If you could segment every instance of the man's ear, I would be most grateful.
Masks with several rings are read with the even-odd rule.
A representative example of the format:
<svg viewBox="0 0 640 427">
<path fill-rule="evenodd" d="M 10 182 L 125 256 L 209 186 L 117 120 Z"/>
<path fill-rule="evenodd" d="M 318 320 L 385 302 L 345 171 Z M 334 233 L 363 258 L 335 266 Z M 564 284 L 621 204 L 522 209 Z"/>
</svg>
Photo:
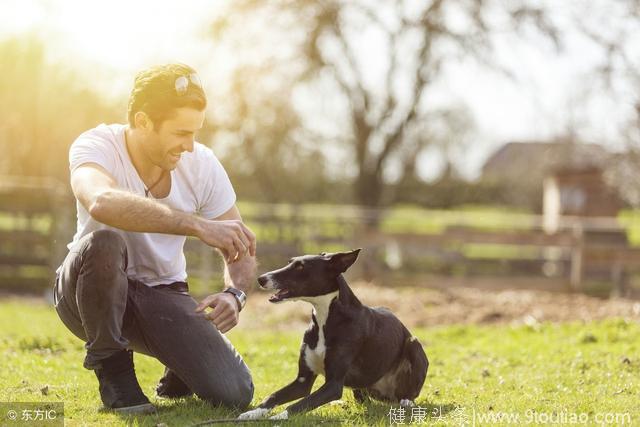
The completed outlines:
<svg viewBox="0 0 640 427">
<path fill-rule="evenodd" d="M 344 273 L 356 260 L 361 249 L 360 248 L 350 252 L 340 253 L 336 253 L 331 256 L 330 261 L 334 269 L 340 273 Z"/>
<path fill-rule="evenodd" d="M 141 129 L 143 129 L 148 132 L 153 130 L 153 123 L 150 118 L 146 113 L 142 111 L 137 111 L 134 116 L 134 120 L 136 128 Z"/>
</svg>

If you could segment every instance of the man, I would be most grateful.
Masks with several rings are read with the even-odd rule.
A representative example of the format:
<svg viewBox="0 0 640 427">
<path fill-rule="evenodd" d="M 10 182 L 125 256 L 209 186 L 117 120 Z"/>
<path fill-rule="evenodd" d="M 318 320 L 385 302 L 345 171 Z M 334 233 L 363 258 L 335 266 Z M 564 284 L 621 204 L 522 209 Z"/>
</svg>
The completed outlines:
<svg viewBox="0 0 640 427">
<path fill-rule="evenodd" d="M 235 193 L 224 169 L 211 150 L 194 140 L 195 133 L 202 128 L 205 115 L 206 98 L 198 76 L 192 68 L 181 64 L 170 64 L 149 69 L 137 74 L 128 107 L 128 124 L 101 125 L 82 134 L 70 147 L 71 186 L 77 202 L 77 232 L 68 246 L 69 252 L 57 273 L 54 297 L 57 313 L 67 328 L 86 343 L 85 368 L 95 371 L 99 384 L 99 392 L 105 407 L 123 413 L 146 413 L 156 410 L 141 390 L 134 371 L 132 350 L 155 357 L 166 366 L 165 373 L 156 390 L 159 397 L 197 396 L 213 403 L 242 408 L 249 404 L 254 393 L 250 371 L 224 334 L 236 325 L 246 297 L 245 292 L 255 278 L 255 235 L 243 224 L 235 202 Z M 225 291 L 204 298 L 199 304 L 189 295 L 183 248 L 186 236 L 195 236 L 210 246 L 219 249 L 225 260 Z"/>
</svg>

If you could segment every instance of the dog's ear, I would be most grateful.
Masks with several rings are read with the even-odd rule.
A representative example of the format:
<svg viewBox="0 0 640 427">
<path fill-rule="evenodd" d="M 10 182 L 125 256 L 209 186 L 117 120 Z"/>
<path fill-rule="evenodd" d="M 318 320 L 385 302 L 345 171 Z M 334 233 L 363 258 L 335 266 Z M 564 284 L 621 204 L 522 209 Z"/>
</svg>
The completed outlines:
<svg viewBox="0 0 640 427">
<path fill-rule="evenodd" d="M 360 248 L 349 252 L 331 254 L 330 262 L 335 269 L 340 273 L 344 273 L 356 260 L 361 249 Z"/>
</svg>

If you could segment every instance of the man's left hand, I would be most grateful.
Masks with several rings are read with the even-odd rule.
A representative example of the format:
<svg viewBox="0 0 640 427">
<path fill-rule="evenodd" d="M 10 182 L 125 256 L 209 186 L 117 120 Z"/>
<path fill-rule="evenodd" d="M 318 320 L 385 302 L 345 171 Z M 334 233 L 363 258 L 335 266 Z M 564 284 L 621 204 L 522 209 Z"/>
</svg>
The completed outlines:
<svg viewBox="0 0 640 427">
<path fill-rule="evenodd" d="M 208 296 L 199 303 L 195 310 L 197 312 L 203 312 L 207 307 L 211 307 L 213 310 L 208 313 L 205 313 L 205 317 L 212 322 L 221 333 L 226 333 L 238 324 L 239 318 L 239 308 L 236 298 L 230 293 L 223 292 Z"/>
</svg>

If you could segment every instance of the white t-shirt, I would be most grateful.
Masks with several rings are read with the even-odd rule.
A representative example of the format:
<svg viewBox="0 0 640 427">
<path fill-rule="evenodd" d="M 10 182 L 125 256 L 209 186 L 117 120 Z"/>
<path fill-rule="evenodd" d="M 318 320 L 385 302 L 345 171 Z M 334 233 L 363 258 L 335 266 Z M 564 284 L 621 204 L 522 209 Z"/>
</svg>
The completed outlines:
<svg viewBox="0 0 640 427">
<path fill-rule="evenodd" d="M 219 161 L 208 147 L 196 142 L 193 152 L 184 152 L 175 169 L 171 171 L 171 188 L 168 196 L 157 201 L 174 209 L 212 219 L 228 211 L 235 204 L 236 196 L 226 172 Z M 150 286 L 187 280 L 186 263 L 183 248 L 186 237 L 166 234 L 130 232 L 111 227 L 99 222 L 92 218 L 82 204 L 76 201 L 77 215 L 77 231 L 68 247 L 70 251 L 82 237 L 91 232 L 102 229 L 110 229 L 119 233 L 124 239 L 127 245 L 128 260 L 127 275 Z M 124 136 L 126 125 L 121 124 L 101 125 L 78 136 L 69 150 L 69 160 L 71 173 L 80 165 L 87 163 L 97 163 L 107 170 L 117 182 L 118 187 L 144 197 L 145 186 L 132 163 L 127 150 Z"/>
</svg>

